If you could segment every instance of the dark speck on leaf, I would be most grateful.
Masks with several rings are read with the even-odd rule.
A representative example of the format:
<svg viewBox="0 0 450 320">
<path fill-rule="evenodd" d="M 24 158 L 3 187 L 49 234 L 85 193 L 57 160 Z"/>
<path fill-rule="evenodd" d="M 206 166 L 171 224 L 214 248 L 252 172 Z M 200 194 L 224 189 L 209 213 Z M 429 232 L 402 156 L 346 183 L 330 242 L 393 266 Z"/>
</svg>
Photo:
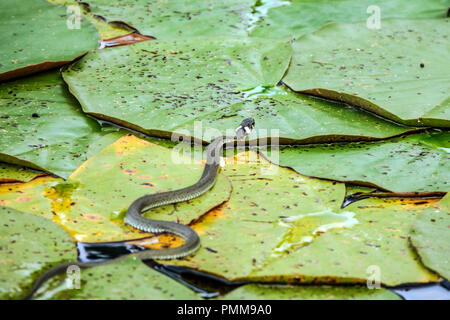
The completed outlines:
<svg viewBox="0 0 450 320">
<path fill-rule="evenodd" d="M 422 68 L 424 68 L 424 63 L 421 63 L 420 66 Z"/>
<path fill-rule="evenodd" d="M 214 253 L 218 253 L 219 252 L 215 250 L 207 247 L 205 249 L 209 251 L 210 252 Z"/>
<path fill-rule="evenodd" d="M 39 118 L 39 115 L 37 113 L 33 113 L 32 116 L 34 118 Z"/>
</svg>

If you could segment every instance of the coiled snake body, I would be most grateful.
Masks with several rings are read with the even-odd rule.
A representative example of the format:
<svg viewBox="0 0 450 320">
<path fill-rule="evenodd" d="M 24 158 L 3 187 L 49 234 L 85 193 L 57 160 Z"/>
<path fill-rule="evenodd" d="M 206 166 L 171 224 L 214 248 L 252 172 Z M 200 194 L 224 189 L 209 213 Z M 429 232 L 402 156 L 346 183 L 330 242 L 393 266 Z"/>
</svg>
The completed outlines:
<svg viewBox="0 0 450 320">
<path fill-rule="evenodd" d="M 215 183 L 218 174 L 223 146 L 227 143 L 243 139 L 253 128 L 255 123 L 252 118 L 246 118 L 237 129 L 235 137 L 218 137 L 206 147 L 206 153 L 207 157 L 205 167 L 201 177 L 195 184 L 184 188 L 166 192 L 146 195 L 135 200 L 129 207 L 126 214 L 125 222 L 138 229 L 153 233 L 158 233 L 167 232 L 182 237 L 186 243 L 178 247 L 166 249 L 148 250 L 140 251 L 135 254 L 143 260 L 150 259 L 173 259 L 183 257 L 191 254 L 198 250 L 200 246 L 200 240 L 196 232 L 188 226 L 173 222 L 164 221 L 149 219 L 142 216 L 142 212 L 161 206 L 185 201 L 196 198 L 209 190 Z M 34 283 L 33 287 L 24 299 L 30 299 L 40 286 L 47 280 L 55 275 L 62 273 L 70 266 L 75 265 L 81 268 L 85 268 L 113 262 L 122 259 L 128 255 L 101 262 L 90 263 L 74 262 L 69 262 L 60 264 L 48 270 Z"/>
</svg>

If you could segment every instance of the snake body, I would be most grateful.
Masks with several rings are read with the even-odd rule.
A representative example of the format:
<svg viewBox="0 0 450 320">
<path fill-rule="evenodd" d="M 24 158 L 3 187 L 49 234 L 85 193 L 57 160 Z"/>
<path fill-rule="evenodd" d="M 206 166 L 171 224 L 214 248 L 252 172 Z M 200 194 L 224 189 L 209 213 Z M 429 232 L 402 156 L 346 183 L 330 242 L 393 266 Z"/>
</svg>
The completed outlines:
<svg viewBox="0 0 450 320">
<path fill-rule="evenodd" d="M 183 257 L 191 254 L 198 250 L 200 246 L 200 240 L 196 232 L 188 226 L 179 223 L 149 219 L 142 216 L 142 212 L 166 205 L 185 201 L 196 198 L 211 189 L 217 178 L 220 166 L 220 159 L 224 145 L 244 138 L 253 128 L 255 122 L 251 117 L 243 120 L 237 129 L 235 137 L 226 137 L 220 136 L 213 140 L 206 148 L 206 163 L 201 177 L 195 184 L 181 189 L 160 193 L 145 195 L 135 200 L 129 207 L 126 214 L 125 222 L 137 229 L 153 233 L 158 233 L 167 232 L 182 237 L 186 243 L 178 247 L 166 249 L 151 249 L 137 252 L 136 254 L 141 260 L 152 259 L 173 259 Z M 55 275 L 65 272 L 69 266 L 76 265 L 82 268 L 87 268 L 120 260 L 128 255 L 101 262 L 86 263 L 78 262 L 68 262 L 60 264 L 50 269 L 40 276 L 24 299 L 30 299 L 40 286 L 47 280 Z"/>
</svg>

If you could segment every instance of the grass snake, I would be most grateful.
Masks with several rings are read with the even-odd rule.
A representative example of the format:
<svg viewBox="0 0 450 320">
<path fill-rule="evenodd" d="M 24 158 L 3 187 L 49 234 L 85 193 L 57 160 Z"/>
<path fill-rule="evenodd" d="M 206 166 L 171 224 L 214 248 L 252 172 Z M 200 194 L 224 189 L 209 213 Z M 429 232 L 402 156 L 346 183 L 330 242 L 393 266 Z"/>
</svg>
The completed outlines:
<svg viewBox="0 0 450 320">
<path fill-rule="evenodd" d="M 220 136 L 214 139 L 206 148 L 206 162 L 201 178 L 194 184 L 187 187 L 167 192 L 145 195 L 135 200 L 128 208 L 125 218 L 125 222 L 137 229 L 148 232 L 155 233 L 161 233 L 166 232 L 179 236 L 184 239 L 185 243 L 179 247 L 164 249 L 149 249 L 135 253 L 141 260 L 152 259 L 173 259 L 183 257 L 191 254 L 198 250 L 200 246 L 200 240 L 196 232 L 188 226 L 174 222 L 155 220 L 143 217 L 142 213 L 148 210 L 166 205 L 185 201 L 196 198 L 208 191 L 215 183 L 219 171 L 222 152 L 225 144 L 241 140 L 253 129 L 255 122 L 253 118 L 247 118 L 242 121 L 240 125 L 236 130 L 235 136 Z M 24 299 L 31 299 L 33 295 L 45 281 L 58 274 L 65 272 L 69 266 L 75 265 L 81 268 L 86 268 L 102 264 L 111 263 L 122 259 L 129 255 L 125 255 L 117 258 L 101 262 L 93 262 L 89 263 L 77 262 L 68 262 L 60 264 L 50 269 L 40 276 L 35 283 Z"/>
</svg>

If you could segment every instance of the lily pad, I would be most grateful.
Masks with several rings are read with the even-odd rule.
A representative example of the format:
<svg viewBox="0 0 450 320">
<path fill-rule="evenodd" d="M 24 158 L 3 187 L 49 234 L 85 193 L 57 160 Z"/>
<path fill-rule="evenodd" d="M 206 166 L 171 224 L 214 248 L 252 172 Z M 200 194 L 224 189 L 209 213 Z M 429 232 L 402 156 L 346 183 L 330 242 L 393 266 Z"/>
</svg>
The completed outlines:
<svg viewBox="0 0 450 320">
<path fill-rule="evenodd" d="M 66 64 L 90 50 L 98 47 L 98 34 L 94 27 L 87 21 L 74 21 L 73 17 L 66 12 L 66 8 L 62 6 L 56 6 L 43 0 L 23 0 L 12 5 L 11 2 L 2 0 L 0 4 L 0 42 L 7 45 L 2 46 L 0 52 L 0 81 L 19 77 Z"/>
<path fill-rule="evenodd" d="M 96 121 L 85 116 L 82 112 L 79 104 L 68 92 L 59 72 L 51 71 L 11 82 L 0 84 L 0 161 L 24 166 L 53 173 L 66 179 L 80 164 L 86 160 L 86 150 L 89 145 L 107 133 L 108 129 L 103 130 Z"/>
<path fill-rule="evenodd" d="M 380 283 L 387 285 L 437 281 L 438 277 L 423 267 L 414 251 L 409 247 L 408 238 L 411 225 L 419 213 L 430 206 L 433 200 L 384 200 L 380 199 L 357 201 L 343 210 L 339 209 L 345 194 L 344 184 L 305 177 L 291 170 L 270 164 L 250 153 L 242 160 L 244 152 L 233 158 L 226 158 L 234 164 L 226 164 L 224 171 L 233 184 L 233 191 L 229 201 L 206 215 L 198 222 L 192 225 L 201 238 L 202 246 L 195 255 L 178 261 L 169 261 L 171 265 L 183 266 L 222 277 L 231 281 L 241 281 L 287 283 L 291 282 L 308 283 L 366 283 L 368 268 L 376 264 L 381 270 Z"/>
<path fill-rule="evenodd" d="M 282 41 L 263 45 L 258 38 L 253 41 L 238 39 L 215 40 L 205 38 L 200 47 L 193 48 L 191 41 L 155 41 L 125 47 L 99 51 L 89 54 L 63 73 L 71 91 L 80 101 L 86 113 L 155 136 L 170 137 L 172 132 L 206 141 L 210 141 L 220 134 L 234 134 L 234 130 L 244 117 L 256 118 L 257 128 L 252 138 L 279 135 L 281 143 L 297 143 L 351 140 L 367 140 L 394 136 L 414 129 L 398 125 L 345 105 L 294 93 L 286 88 L 275 86 L 287 66 L 289 55 L 289 45 Z M 127 73 L 122 72 L 122 68 L 127 68 Z"/>
<path fill-rule="evenodd" d="M 107 0 L 87 0 L 92 13 L 102 16 L 109 21 L 118 21 L 123 22 L 137 29 L 140 33 L 153 36 L 160 39 L 193 37 L 198 36 L 222 36 L 226 35 L 241 36 L 247 36 L 248 15 L 254 2 L 253 0 L 186 0 L 181 2 L 176 0 L 121 0 L 112 2 Z"/>
<path fill-rule="evenodd" d="M 446 279 L 450 280 L 450 262 L 449 258 L 450 246 L 450 192 L 441 201 L 436 204 L 436 208 L 431 208 L 418 216 L 412 227 L 411 242 L 425 266 L 436 272 Z"/>
<path fill-rule="evenodd" d="M 1 266 L 0 271 L 0 299 L 17 299 L 23 297 L 30 289 L 35 280 L 43 273 L 52 267 L 60 263 L 75 260 L 77 255 L 76 248 L 70 237 L 61 227 L 46 219 L 6 207 L 0 206 L 0 243 L 1 255 L 0 262 Z"/>
<path fill-rule="evenodd" d="M 220 298 L 230 300 L 401 300 L 401 298 L 393 292 L 384 288 L 376 289 L 370 289 L 360 286 L 314 286 L 300 285 L 296 286 L 282 285 L 249 284 L 240 287 Z"/>
<path fill-rule="evenodd" d="M 175 300 L 198 300 L 201 298 L 195 293 L 181 284 L 162 274 L 151 269 L 135 257 L 132 256 L 118 262 L 93 267 L 81 270 L 80 277 L 80 289 L 68 287 L 67 282 L 57 282 L 51 287 L 44 291 L 39 292 L 36 298 L 40 299 L 69 300 Z"/>
<path fill-rule="evenodd" d="M 302 36 L 293 43 L 294 53 L 291 65 L 283 81 L 293 90 L 344 102 L 364 108 L 379 115 L 403 124 L 421 126 L 450 127 L 449 73 L 446 67 L 448 64 L 444 54 L 450 50 L 447 31 L 449 27 L 449 19 L 393 20 L 383 19 L 383 27 L 377 31 L 367 28 L 366 23 L 343 24 L 339 23 L 332 23 L 309 35 Z"/>
<path fill-rule="evenodd" d="M 291 0 L 290 2 L 284 1 L 285 5 L 270 9 L 257 23 L 250 35 L 252 36 L 273 38 L 291 36 L 297 38 L 303 35 L 314 31 L 326 24 L 332 22 L 337 22 L 348 23 L 369 20 L 379 8 L 381 22 L 380 27 L 384 28 L 383 21 L 389 18 L 407 18 L 411 19 L 422 18 L 444 18 L 448 7 L 448 0 L 418 0 L 412 1 L 394 0 L 384 1 L 362 0 L 355 1 L 351 0 Z"/>
<path fill-rule="evenodd" d="M 350 182 L 368 185 L 395 192 L 431 192 L 436 191 L 445 192 L 449 191 L 450 171 L 449 163 L 450 157 L 450 132 L 432 132 L 405 136 L 382 141 L 371 142 L 322 144 L 301 146 L 288 146 L 273 150 L 277 156 L 279 164 L 290 167 L 298 172 L 306 175 L 345 182 Z"/>
<path fill-rule="evenodd" d="M 214 118 L 217 111 L 224 107 L 245 99 L 245 90 L 261 86 L 275 86 L 288 68 L 291 52 L 289 41 L 280 40 L 268 42 L 264 39 L 232 38 L 205 38 L 144 42 L 132 45 L 91 52 L 62 73 L 65 81 L 68 83 L 70 91 L 77 97 L 86 113 L 153 136 L 170 137 L 171 132 L 192 119 L 200 116 Z M 240 123 L 241 119 L 233 126 L 232 131 Z"/>
<path fill-rule="evenodd" d="M 94 242 L 117 241 L 148 237 L 152 235 L 135 229 L 123 222 L 128 207 L 134 200 L 146 194 L 176 189 L 193 184 L 200 178 L 204 165 L 176 152 L 130 135 L 121 138 L 81 165 L 66 181 L 48 177 L 38 178 L 28 183 L 17 185 L 0 185 L 0 204 L 21 210 L 28 209 L 29 212 L 51 219 L 65 228 L 76 241 Z M 203 195 L 190 201 L 151 210 L 145 215 L 155 219 L 173 221 L 188 224 L 197 219 L 204 213 L 226 201 L 231 191 L 231 185 L 226 177 L 220 174 L 214 187 Z"/>
<path fill-rule="evenodd" d="M 225 134 L 230 134 L 226 129 L 234 128 L 240 123 L 241 119 L 251 117 L 256 120 L 256 127 L 248 138 L 252 139 L 270 137 L 278 137 L 280 144 L 297 144 L 318 143 L 338 141 L 351 141 L 374 140 L 402 134 L 416 129 L 398 125 L 353 107 L 344 104 L 296 93 L 284 87 L 278 86 L 250 95 L 246 101 L 236 103 L 218 110 L 214 115 L 196 115 L 175 131 L 188 135 L 195 136 L 208 137 L 215 137 L 210 133 L 220 131 Z M 201 128 L 195 126 L 196 121 L 202 121 Z"/>
<path fill-rule="evenodd" d="M 45 173 L 29 169 L 24 167 L 16 166 L 4 163 L 0 163 L 0 183 L 23 182 L 27 182 L 39 176 L 45 175 Z"/>
</svg>

